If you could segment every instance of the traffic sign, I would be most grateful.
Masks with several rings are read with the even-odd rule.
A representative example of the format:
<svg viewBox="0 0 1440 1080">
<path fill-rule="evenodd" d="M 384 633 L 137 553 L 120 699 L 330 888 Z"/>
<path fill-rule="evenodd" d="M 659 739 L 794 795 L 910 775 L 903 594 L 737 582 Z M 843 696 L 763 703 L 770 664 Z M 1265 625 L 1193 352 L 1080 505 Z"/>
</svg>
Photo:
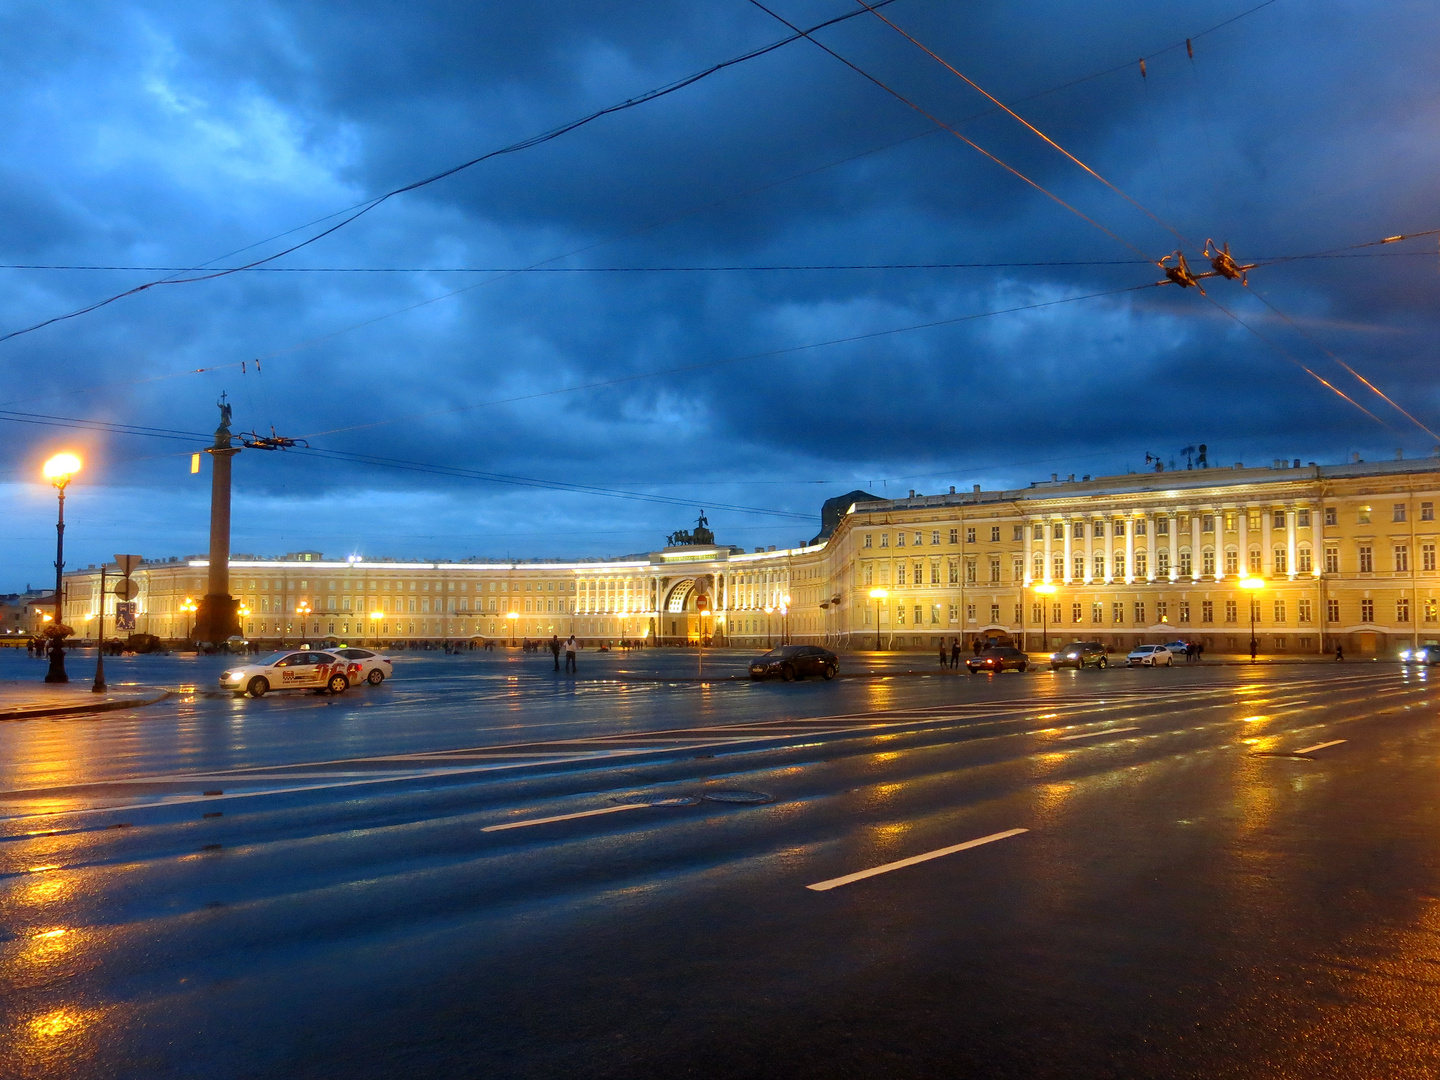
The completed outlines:
<svg viewBox="0 0 1440 1080">
<path fill-rule="evenodd" d="M 134 631 L 136 627 L 137 604 L 133 602 L 120 602 L 115 605 L 115 625 L 117 631 Z"/>
<path fill-rule="evenodd" d="M 701 594 L 696 599 L 696 607 L 697 611 L 704 611 L 709 609 L 710 603 L 708 596 Z"/>
<path fill-rule="evenodd" d="M 121 574 L 127 578 L 132 574 L 135 569 L 139 567 L 143 560 L 141 556 L 128 554 L 116 554 L 115 559 L 119 566 Z"/>
<path fill-rule="evenodd" d="M 117 582 L 113 588 L 113 593 L 122 600 L 128 601 L 133 600 L 137 597 L 140 590 L 139 585 L 129 578 L 124 578 Z"/>
</svg>

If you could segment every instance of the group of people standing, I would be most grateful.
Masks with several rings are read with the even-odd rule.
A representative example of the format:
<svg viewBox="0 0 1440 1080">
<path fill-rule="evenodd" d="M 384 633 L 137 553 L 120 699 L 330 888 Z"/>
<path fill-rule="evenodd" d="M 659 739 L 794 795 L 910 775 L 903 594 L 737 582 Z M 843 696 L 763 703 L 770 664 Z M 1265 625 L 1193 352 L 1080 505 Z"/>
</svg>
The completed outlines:
<svg viewBox="0 0 1440 1080">
<path fill-rule="evenodd" d="M 577 656 L 579 649 L 579 643 L 573 634 L 562 644 L 557 635 L 553 635 L 549 645 L 555 662 L 554 671 L 560 671 L 560 656 L 563 649 L 565 657 L 565 673 L 578 673 Z"/>
</svg>

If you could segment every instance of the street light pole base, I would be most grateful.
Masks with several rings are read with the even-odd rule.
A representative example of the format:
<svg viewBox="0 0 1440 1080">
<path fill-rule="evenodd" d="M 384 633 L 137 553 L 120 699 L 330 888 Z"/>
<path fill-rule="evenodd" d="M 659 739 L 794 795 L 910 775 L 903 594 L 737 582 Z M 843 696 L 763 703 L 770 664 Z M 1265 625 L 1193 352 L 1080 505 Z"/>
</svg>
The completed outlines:
<svg viewBox="0 0 1440 1080">
<path fill-rule="evenodd" d="M 49 652 L 49 668 L 44 678 L 46 683 L 68 683 L 69 679 L 65 667 L 63 650 L 56 647 Z"/>
</svg>

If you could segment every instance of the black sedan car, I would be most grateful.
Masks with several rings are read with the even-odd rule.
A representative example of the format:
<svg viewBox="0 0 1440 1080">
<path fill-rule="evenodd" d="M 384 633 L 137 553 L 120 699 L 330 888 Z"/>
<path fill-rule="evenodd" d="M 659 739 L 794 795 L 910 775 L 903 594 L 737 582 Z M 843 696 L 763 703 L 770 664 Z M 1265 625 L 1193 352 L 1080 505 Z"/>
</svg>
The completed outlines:
<svg viewBox="0 0 1440 1080">
<path fill-rule="evenodd" d="M 828 680 L 833 678 L 838 672 L 838 657 L 833 653 L 817 646 L 788 645 L 775 649 L 752 660 L 749 666 L 749 675 L 752 681 L 777 676 L 788 682 L 811 674 L 819 675 Z"/>
<path fill-rule="evenodd" d="M 1077 641 L 1063 647 L 1052 654 L 1049 660 L 1052 670 L 1067 666 L 1083 669 L 1086 665 L 1104 669 L 1108 666 L 1105 646 L 1099 642 L 1087 641 Z"/>
<path fill-rule="evenodd" d="M 1001 673 L 1006 670 L 1026 671 L 1029 665 L 1029 658 L 1027 654 L 1016 648 L 1004 646 L 998 646 L 985 649 L 977 655 L 967 659 L 966 664 L 971 674 L 990 673 Z"/>
</svg>

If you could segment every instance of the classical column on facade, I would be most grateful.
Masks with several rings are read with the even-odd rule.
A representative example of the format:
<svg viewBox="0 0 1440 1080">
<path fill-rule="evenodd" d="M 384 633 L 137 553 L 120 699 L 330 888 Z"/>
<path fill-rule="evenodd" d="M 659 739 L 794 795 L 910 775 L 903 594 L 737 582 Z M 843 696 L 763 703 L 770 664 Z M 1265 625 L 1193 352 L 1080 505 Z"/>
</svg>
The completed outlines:
<svg viewBox="0 0 1440 1080">
<path fill-rule="evenodd" d="M 1073 532 L 1074 528 L 1073 519 L 1067 517 L 1062 519 L 1064 532 L 1063 545 L 1063 568 L 1062 581 L 1066 584 L 1071 584 L 1074 580 L 1072 555 L 1073 551 Z"/>
<path fill-rule="evenodd" d="M 1093 518 L 1082 519 L 1082 526 L 1085 530 L 1084 543 L 1084 562 L 1082 580 L 1084 584 L 1089 585 L 1094 581 L 1093 567 L 1094 563 L 1094 541 L 1095 523 Z"/>
<path fill-rule="evenodd" d="M 1054 524 L 1048 517 L 1043 524 L 1043 552 L 1044 558 L 1042 580 L 1048 584 L 1052 579 L 1052 562 L 1053 554 L 1052 537 L 1054 529 Z"/>
<path fill-rule="evenodd" d="M 1292 506 L 1285 511 L 1286 517 L 1287 559 L 1288 578 L 1293 581 L 1297 578 L 1298 573 L 1297 564 L 1297 509 Z M 1315 556 L 1312 550 L 1312 561 Z"/>
<path fill-rule="evenodd" d="M 1131 578 L 1137 581 L 1153 581 L 1155 572 L 1155 550 L 1154 546 L 1155 528 L 1155 520 L 1153 515 L 1145 510 L 1129 518 L 1129 530 L 1136 535 L 1133 558 L 1138 559 L 1139 554 L 1144 554 L 1146 567 L 1144 575 L 1140 575 L 1137 570 L 1138 562 L 1130 571 Z M 1137 531 L 1142 523 L 1145 531 L 1143 541 Z"/>
<path fill-rule="evenodd" d="M 1024 525 L 1023 556 L 1023 572 L 1022 585 L 1029 587 L 1032 581 L 1033 559 L 1033 535 L 1035 522 L 1031 519 L 1026 521 Z"/>
<path fill-rule="evenodd" d="M 1203 567 L 1202 542 L 1202 512 L 1193 508 L 1190 512 L 1191 532 L 1191 581 L 1199 580 L 1202 575 Z"/>
<path fill-rule="evenodd" d="M 1268 578 L 1273 575 L 1275 571 L 1272 547 L 1272 527 L 1273 507 L 1265 506 L 1261 512 L 1261 575 Z"/>
<path fill-rule="evenodd" d="M 1127 516 L 1125 520 L 1125 546 L 1126 564 L 1123 579 L 1126 584 L 1132 584 L 1135 580 L 1134 563 L 1135 553 L 1134 532 L 1135 522 L 1133 517 Z"/>
<path fill-rule="evenodd" d="M 1169 511 L 1166 515 L 1168 534 L 1169 561 L 1170 565 L 1168 577 L 1172 583 L 1178 580 L 1179 572 L 1179 556 L 1178 515 L 1173 511 Z"/>
<path fill-rule="evenodd" d="M 1249 507 L 1245 504 L 1240 504 L 1237 509 L 1237 537 L 1238 559 L 1237 567 L 1239 577 L 1243 578 L 1249 575 L 1249 552 L 1248 529 Z"/>
</svg>

